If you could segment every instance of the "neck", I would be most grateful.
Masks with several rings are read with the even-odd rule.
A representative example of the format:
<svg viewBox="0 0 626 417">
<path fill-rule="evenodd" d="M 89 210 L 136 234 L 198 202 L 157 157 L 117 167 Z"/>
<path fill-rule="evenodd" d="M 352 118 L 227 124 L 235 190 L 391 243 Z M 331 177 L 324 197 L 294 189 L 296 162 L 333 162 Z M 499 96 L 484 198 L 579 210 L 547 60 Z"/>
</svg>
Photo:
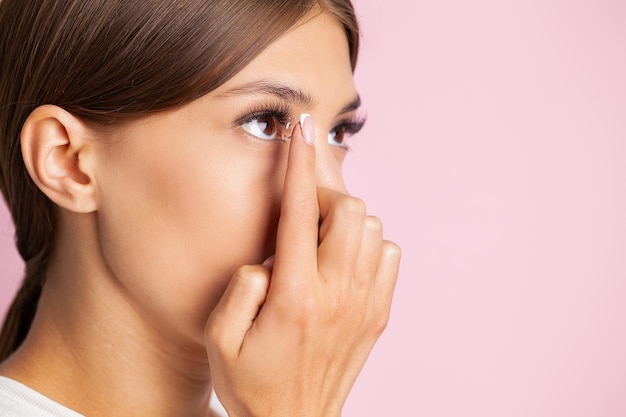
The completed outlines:
<svg viewBox="0 0 626 417">
<path fill-rule="evenodd" d="M 36 316 L 27 339 L 17 352 L 1 366 L 0 374 L 16 379 L 69 408 L 90 417 L 109 416 L 167 416 L 208 417 L 211 380 L 204 347 L 199 344 L 174 342 L 177 338 L 162 333 L 157 323 L 152 323 L 141 314 L 110 279 L 94 279 L 93 258 L 88 263 L 72 262 L 72 268 L 52 257 Z"/>
</svg>

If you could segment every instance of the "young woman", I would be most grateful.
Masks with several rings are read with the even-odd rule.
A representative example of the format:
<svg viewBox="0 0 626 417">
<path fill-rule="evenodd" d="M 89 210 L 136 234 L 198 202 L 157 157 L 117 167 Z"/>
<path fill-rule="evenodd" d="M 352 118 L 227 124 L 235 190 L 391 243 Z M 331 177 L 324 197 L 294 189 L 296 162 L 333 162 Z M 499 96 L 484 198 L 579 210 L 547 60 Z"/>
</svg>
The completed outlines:
<svg viewBox="0 0 626 417">
<path fill-rule="evenodd" d="M 400 257 L 397 245 L 383 240 L 381 222 L 368 214 L 362 201 L 347 194 L 339 169 L 347 151 L 346 138 L 363 126 L 358 114 L 360 100 L 352 78 L 358 50 L 358 29 L 350 0 L 1 0 L 0 11 L 0 187 L 15 221 L 17 247 L 26 264 L 26 278 L 6 318 L 0 341 L 0 416 L 207 416 L 212 387 L 231 417 L 339 416 L 348 393 L 387 320 Z"/>
</svg>

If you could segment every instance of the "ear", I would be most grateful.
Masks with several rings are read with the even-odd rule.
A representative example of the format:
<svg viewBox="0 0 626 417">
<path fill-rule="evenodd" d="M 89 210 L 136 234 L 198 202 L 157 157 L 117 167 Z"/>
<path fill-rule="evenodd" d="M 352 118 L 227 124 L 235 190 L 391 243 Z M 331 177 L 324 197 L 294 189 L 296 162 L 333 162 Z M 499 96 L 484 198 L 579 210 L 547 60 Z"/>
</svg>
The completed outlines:
<svg viewBox="0 0 626 417">
<path fill-rule="evenodd" d="M 93 134 L 86 124 L 70 113 L 57 106 L 45 105 L 37 108 L 30 114 L 23 126 L 21 134 L 21 148 L 24 162 L 29 174 L 35 183 L 48 198 L 56 204 L 73 212 L 84 213 L 92 212 L 96 209 L 95 186 L 94 177 L 92 173 L 93 163 L 92 153 L 93 149 L 93 139 L 89 139 Z"/>
</svg>

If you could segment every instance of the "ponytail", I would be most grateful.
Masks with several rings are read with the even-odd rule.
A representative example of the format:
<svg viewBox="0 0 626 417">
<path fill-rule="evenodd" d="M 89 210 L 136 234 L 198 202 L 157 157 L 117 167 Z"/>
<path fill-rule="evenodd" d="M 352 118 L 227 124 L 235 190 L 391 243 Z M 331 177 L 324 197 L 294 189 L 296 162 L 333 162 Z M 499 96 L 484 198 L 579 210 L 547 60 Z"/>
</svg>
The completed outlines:
<svg viewBox="0 0 626 417">
<path fill-rule="evenodd" d="M 32 197 L 27 193 L 37 188 L 27 176 L 21 176 L 10 188 L 16 192 L 8 195 L 17 197 L 13 200 L 8 200 L 15 223 L 21 226 L 16 228 L 16 239 L 18 252 L 25 262 L 25 277 L 19 290 L 6 315 L 0 334 L 0 362 L 4 361 L 22 344 L 28 333 L 35 315 L 45 279 L 48 262 L 54 243 L 54 222 L 52 204 L 41 192 Z M 38 221 L 28 221 L 35 218 Z"/>
<path fill-rule="evenodd" d="M 7 313 L 4 323 L 0 332 L 0 363 L 8 358 L 24 341 L 30 329 L 35 314 L 45 278 L 45 274 L 47 263 L 47 256 L 44 256 L 42 251 L 42 254 L 33 258 L 26 262 L 26 275 L 18 292 Z"/>
<path fill-rule="evenodd" d="M 34 318 L 45 280 L 49 258 L 54 246 L 55 222 L 53 205 L 43 193 L 39 191 L 28 175 L 15 175 L 12 182 L 2 190 L 8 198 L 6 199 L 16 226 L 16 246 L 21 257 L 25 262 L 25 277 L 8 311 L 0 332 L 0 363 L 8 358 L 25 340 Z M 11 158 L 6 165 L 18 172 L 18 168 L 24 170 L 20 153 L 19 158 Z"/>
</svg>

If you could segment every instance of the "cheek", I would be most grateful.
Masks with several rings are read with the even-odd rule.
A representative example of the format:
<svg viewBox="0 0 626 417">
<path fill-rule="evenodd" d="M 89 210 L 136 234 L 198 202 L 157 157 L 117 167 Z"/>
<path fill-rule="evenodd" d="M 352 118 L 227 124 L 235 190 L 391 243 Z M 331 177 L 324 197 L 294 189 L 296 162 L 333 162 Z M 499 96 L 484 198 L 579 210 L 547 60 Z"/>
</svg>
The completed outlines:
<svg viewBox="0 0 626 417">
<path fill-rule="evenodd" d="M 184 201 L 181 216 L 185 218 L 186 232 L 182 234 L 187 239 L 193 236 L 194 245 L 204 259 L 208 256 L 225 268 L 228 275 L 237 267 L 244 264 L 261 262 L 272 248 L 267 245 L 272 242 L 277 222 L 282 186 L 282 177 L 274 164 L 255 155 L 231 155 L 225 152 L 223 161 L 215 161 L 210 167 L 206 167 L 206 175 L 194 181 L 190 188 L 179 195 L 178 201 Z M 210 244 L 211 255 L 204 252 Z M 191 199 L 187 198 L 191 194 L 195 196 Z"/>
<path fill-rule="evenodd" d="M 275 151 L 242 148 L 241 143 L 217 140 L 204 150 L 201 146 L 176 147 L 143 152 L 140 164 L 116 164 L 115 174 L 111 175 L 100 216 L 102 245 L 105 258 L 116 279 L 149 315 L 162 322 L 172 321 L 172 327 L 187 323 L 185 331 L 199 337 L 210 312 L 219 299 L 234 270 L 241 265 L 261 262 L 273 252 L 284 174 L 285 157 L 282 150 Z"/>
</svg>

